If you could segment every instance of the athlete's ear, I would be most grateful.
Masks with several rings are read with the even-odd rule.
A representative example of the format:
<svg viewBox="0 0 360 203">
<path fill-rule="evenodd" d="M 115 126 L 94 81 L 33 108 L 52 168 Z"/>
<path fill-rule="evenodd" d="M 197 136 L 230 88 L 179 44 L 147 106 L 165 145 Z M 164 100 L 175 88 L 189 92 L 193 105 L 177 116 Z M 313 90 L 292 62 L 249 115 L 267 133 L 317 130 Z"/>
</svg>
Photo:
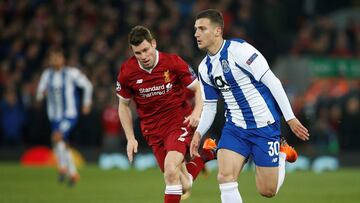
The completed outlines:
<svg viewBox="0 0 360 203">
<path fill-rule="evenodd" d="M 222 28 L 220 26 L 216 26 L 215 31 L 215 36 L 217 37 L 222 36 Z"/>
<path fill-rule="evenodd" d="M 157 44 L 155 39 L 152 39 L 151 44 L 153 48 L 156 48 Z"/>
</svg>

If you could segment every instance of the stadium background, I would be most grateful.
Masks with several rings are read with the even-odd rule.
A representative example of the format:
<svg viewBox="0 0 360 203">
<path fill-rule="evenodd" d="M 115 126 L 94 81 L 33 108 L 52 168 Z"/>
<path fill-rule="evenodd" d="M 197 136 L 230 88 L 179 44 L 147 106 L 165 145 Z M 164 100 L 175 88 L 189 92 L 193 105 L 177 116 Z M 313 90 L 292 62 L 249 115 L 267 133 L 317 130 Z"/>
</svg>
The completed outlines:
<svg viewBox="0 0 360 203">
<path fill-rule="evenodd" d="M 310 160 L 323 156 L 334 158 L 343 167 L 359 167 L 360 163 L 360 68 L 360 2 L 356 0 L 284 0 L 226 0 L 222 1 L 208 0 L 195 1 L 191 0 L 102 0 L 98 1 L 84 0 L 75 1 L 57 0 L 21 0 L 17 1 L 1 0 L 0 5 L 0 172 L 0 188 L 6 197 L 5 183 L 11 183 L 10 177 L 20 175 L 24 177 L 32 172 L 47 174 L 41 169 L 18 168 L 17 164 L 24 152 L 36 146 L 50 147 L 50 131 L 44 107 L 34 102 L 34 97 L 40 74 L 47 66 L 46 55 L 48 50 L 53 47 L 63 48 L 69 65 L 77 66 L 89 77 L 94 87 L 93 105 L 91 114 L 80 118 L 79 123 L 71 136 L 70 143 L 91 163 L 96 163 L 104 152 L 124 152 L 125 146 L 124 137 L 117 121 L 116 112 L 117 99 L 114 91 L 116 78 L 120 64 L 131 55 L 127 41 L 127 34 L 134 25 L 141 24 L 150 28 L 157 39 L 159 50 L 179 54 L 196 70 L 198 65 L 204 54 L 197 49 L 193 34 L 194 15 L 199 11 L 208 8 L 217 8 L 223 12 L 225 19 L 225 38 L 243 38 L 259 49 L 267 59 L 273 71 L 280 77 L 288 94 L 296 115 L 310 128 L 311 140 L 307 144 L 296 140 L 284 124 L 283 133 L 290 143 L 296 146 L 299 152 Z M 210 133 L 211 137 L 218 137 L 223 120 L 220 112 Z M 343 185 L 350 185 L 355 179 L 359 183 L 359 175 L 353 177 L 354 172 L 341 169 L 339 173 L 351 178 Z M 97 174 L 99 179 L 110 176 L 99 171 L 93 165 L 82 170 L 89 174 Z M 137 127 L 136 132 L 141 145 L 140 153 L 149 152 Z M 321 176 L 304 173 L 308 175 L 300 174 L 299 180 L 303 177 L 322 180 Z M 347 195 L 359 197 L 360 191 L 349 188 Z M 144 172 L 159 178 L 156 182 L 161 182 L 161 176 L 156 170 Z M 212 190 L 217 193 L 216 177 L 211 174 Z M 128 175 L 126 171 L 121 173 L 111 172 L 120 180 Z M 26 202 L 10 198 L 0 198 L 0 202 Z M 15 186 L 7 188 L 10 194 L 15 193 Z M 42 183 L 34 178 L 35 186 Z M 331 193 L 336 196 L 338 189 Z M 98 182 L 93 181 L 87 187 Z"/>
</svg>

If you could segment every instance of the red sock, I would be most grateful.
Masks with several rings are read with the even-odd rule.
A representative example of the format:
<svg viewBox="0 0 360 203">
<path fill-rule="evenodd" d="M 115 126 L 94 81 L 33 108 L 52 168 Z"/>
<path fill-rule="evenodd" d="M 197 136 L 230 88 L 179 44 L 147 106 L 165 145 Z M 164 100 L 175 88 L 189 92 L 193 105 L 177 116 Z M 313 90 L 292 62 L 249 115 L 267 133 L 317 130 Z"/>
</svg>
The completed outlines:
<svg viewBox="0 0 360 203">
<path fill-rule="evenodd" d="M 182 189 L 182 185 L 166 185 L 165 191 L 164 202 L 165 203 L 179 203 L 181 199 Z"/>
<path fill-rule="evenodd" d="M 181 195 L 167 194 L 165 194 L 164 201 L 164 203 L 180 203 L 181 197 Z"/>
<path fill-rule="evenodd" d="M 205 164 L 201 157 L 195 157 L 195 158 L 191 160 L 191 161 L 186 164 L 186 167 L 189 173 L 192 175 L 194 181 L 198 175 L 203 168 L 204 168 Z"/>
</svg>

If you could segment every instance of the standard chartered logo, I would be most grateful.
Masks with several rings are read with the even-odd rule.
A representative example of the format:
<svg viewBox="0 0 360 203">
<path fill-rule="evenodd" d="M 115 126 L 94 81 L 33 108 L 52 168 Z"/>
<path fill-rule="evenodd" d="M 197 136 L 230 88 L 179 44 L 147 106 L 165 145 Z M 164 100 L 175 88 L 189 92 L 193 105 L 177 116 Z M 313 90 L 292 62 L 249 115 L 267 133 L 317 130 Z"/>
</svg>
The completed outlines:
<svg viewBox="0 0 360 203">
<path fill-rule="evenodd" d="M 170 91 L 171 90 L 173 85 L 171 83 L 167 83 L 166 86 L 164 84 L 160 85 L 155 85 L 151 87 L 145 88 L 139 88 L 139 92 L 141 97 L 148 98 L 153 96 L 162 95 Z"/>
</svg>

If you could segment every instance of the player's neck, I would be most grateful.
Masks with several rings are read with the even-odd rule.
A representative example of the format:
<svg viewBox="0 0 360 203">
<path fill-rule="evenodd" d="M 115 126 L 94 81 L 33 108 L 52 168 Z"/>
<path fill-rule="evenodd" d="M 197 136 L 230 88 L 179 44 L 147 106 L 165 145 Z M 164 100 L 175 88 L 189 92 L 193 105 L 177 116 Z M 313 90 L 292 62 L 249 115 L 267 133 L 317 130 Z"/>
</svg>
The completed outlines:
<svg viewBox="0 0 360 203">
<path fill-rule="evenodd" d="M 225 39 L 221 38 L 216 40 L 215 41 L 211 47 L 209 47 L 208 52 L 209 55 L 216 55 L 220 50 L 224 42 L 224 40 Z"/>
<path fill-rule="evenodd" d="M 54 69 L 56 71 L 61 71 L 62 70 L 64 66 L 63 65 L 61 66 L 55 66 Z"/>
</svg>

